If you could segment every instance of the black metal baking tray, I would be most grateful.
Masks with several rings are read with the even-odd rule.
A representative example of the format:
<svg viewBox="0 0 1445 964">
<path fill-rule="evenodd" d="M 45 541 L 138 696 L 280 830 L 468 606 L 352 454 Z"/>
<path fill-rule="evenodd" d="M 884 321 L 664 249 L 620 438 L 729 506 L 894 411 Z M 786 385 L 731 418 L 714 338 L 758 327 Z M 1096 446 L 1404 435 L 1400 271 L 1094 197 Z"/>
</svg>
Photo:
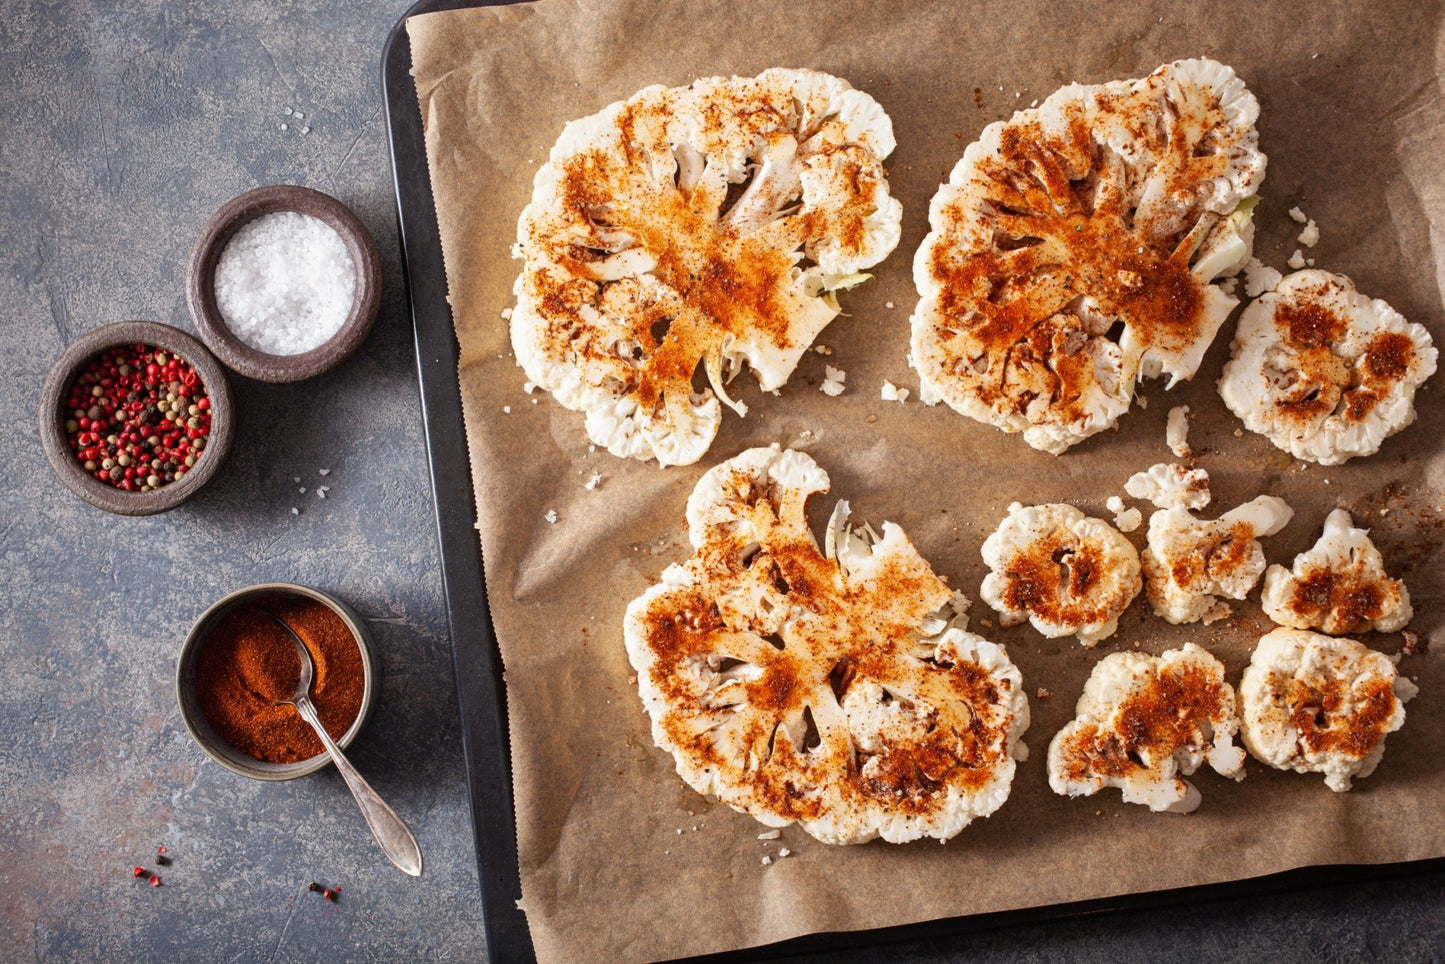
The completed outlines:
<svg viewBox="0 0 1445 964">
<path fill-rule="evenodd" d="M 383 49 L 382 79 L 406 288 L 413 324 L 448 621 L 452 645 L 488 955 L 494 961 L 521 961 L 535 958 L 524 915 L 515 904 L 521 895 L 502 665 L 491 622 L 475 522 L 474 498 L 457 376 L 458 350 L 447 295 L 446 279 L 405 22 L 412 15 L 466 7 L 503 5 L 518 0 L 419 0 L 396 23 Z M 761 948 L 707 956 L 710 962 L 802 955 L 974 933 L 988 929 L 1120 913 L 1142 914 L 1159 908 L 1224 899 L 1252 898 L 1308 887 L 1334 885 L 1406 875 L 1445 873 L 1445 858 L 1397 864 L 1308 867 L 1259 878 L 971 916 L 861 932 L 810 935 Z"/>
</svg>

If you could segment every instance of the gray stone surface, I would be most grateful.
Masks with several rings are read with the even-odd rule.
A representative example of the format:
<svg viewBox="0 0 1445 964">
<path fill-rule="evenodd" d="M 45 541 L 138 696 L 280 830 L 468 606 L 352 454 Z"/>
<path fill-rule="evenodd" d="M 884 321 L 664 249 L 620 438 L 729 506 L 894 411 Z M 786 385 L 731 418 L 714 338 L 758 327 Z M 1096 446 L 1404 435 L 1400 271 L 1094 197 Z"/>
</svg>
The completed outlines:
<svg viewBox="0 0 1445 964">
<path fill-rule="evenodd" d="M 11 0 L 0 6 L 0 331 L 7 365 L 0 397 L 6 478 L 0 502 L 0 958 L 221 960 L 476 959 L 485 954 L 450 652 L 445 624 L 409 325 L 404 305 L 378 76 L 381 48 L 402 4 L 333 0 L 184 3 Z M 384 254 L 387 290 L 377 328 L 359 355 L 335 373 L 295 386 L 233 380 L 243 419 L 230 463 L 210 490 L 178 511 L 142 520 L 109 516 L 75 499 L 53 479 L 34 433 L 34 402 L 46 370 L 68 340 L 109 320 L 152 318 L 190 329 L 182 285 L 188 249 L 208 216 L 232 195 L 271 182 L 307 184 L 342 199 L 370 226 Z M 371 621 L 382 662 L 380 702 L 350 755 L 413 828 L 426 856 L 427 875 L 411 881 L 385 863 L 334 771 L 285 784 L 251 783 L 206 760 L 181 727 L 172 692 L 174 657 L 192 619 L 228 590 L 270 579 L 298 581 L 336 592 Z M 912 942 L 885 954 L 919 960 L 1116 960 L 1278 957 L 1287 959 L 1438 958 L 1445 947 L 1445 874 Z M 160 844 L 175 858 L 158 890 L 131 880 L 128 867 L 149 861 Z M 304 890 L 311 879 L 344 888 L 335 907 Z M 830 959 L 872 961 L 885 953 L 865 948 Z M 314 495 L 326 467 L 329 499 Z"/>
</svg>

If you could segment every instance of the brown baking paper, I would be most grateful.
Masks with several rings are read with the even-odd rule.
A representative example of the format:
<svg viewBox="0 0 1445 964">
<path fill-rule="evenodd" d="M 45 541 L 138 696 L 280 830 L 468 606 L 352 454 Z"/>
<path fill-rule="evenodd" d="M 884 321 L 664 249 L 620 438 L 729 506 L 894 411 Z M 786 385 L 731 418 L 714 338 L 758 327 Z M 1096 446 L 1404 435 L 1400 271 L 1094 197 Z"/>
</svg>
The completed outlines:
<svg viewBox="0 0 1445 964">
<path fill-rule="evenodd" d="M 1261 146 L 1269 156 L 1255 253 L 1283 271 L 1300 227 L 1285 215 L 1296 204 L 1318 221 L 1324 239 L 1308 254 L 1441 336 L 1441 280 L 1445 270 L 1440 4 L 1253 4 L 1102 2 L 1065 14 L 1045 0 L 989 4 L 852 0 L 547 0 L 413 17 L 409 30 L 461 358 L 460 379 L 491 609 L 506 668 L 524 908 L 542 960 L 599 961 L 657 958 L 751 946 L 817 931 L 858 929 L 1244 878 L 1307 865 L 1403 861 L 1445 855 L 1442 638 L 1434 652 L 1401 662 L 1422 689 L 1377 772 L 1346 795 L 1328 791 L 1320 776 L 1277 772 L 1251 761 L 1242 784 L 1199 772 L 1203 806 L 1193 815 L 1156 814 L 1121 802 L 1117 790 L 1071 801 L 1048 791 L 1044 756 L 1099 657 L 1129 647 L 1155 652 L 1194 640 L 1224 660 L 1234 682 L 1268 623 L 1253 598 L 1222 624 L 1169 627 L 1138 598 L 1113 636 L 1093 651 L 1019 627 L 1001 630 L 986 605 L 974 603 L 971 628 L 1005 645 L 1023 673 L 1032 705 L 1031 758 L 1019 768 L 1008 803 L 946 844 L 826 846 L 791 826 L 775 841 L 760 840 L 761 824 L 688 790 L 651 737 L 622 644 L 623 609 L 671 563 L 689 556 L 682 521 L 685 499 L 704 470 L 750 446 L 778 443 L 806 448 L 832 476 L 832 494 L 813 500 L 814 522 L 825 520 L 835 497 L 851 499 L 855 519 L 898 522 L 937 571 L 974 599 L 984 571 L 978 549 L 1012 502 L 1068 501 L 1097 516 L 1131 473 L 1172 458 L 1164 443 L 1168 407 L 1192 406 L 1190 441 L 1214 481 L 1210 517 L 1263 492 L 1283 496 L 1297 512 L 1287 529 L 1264 543 L 1270 562 L 1286 562 L 1314 542 L 1331 507 L 1348 506 L 1411 590 L 1420 635 L 1440 635 L 1445 474 L 1440 377 L 1417 397 L 1420 420 L 1371 457 L 1332 469 L 1302 464 L 1240 427 L 1214 392 L 1234 323 L 1227 324 L 1193 382 L 1167 394 L 1157 381 L 1119 426 L 1056 458 L 946 409 L 916 403 L 917 380 L 906 364 L 912 257 L 926 231 L 927 201 L 980 129 L 1066 84 L 1139 77 L 1172 59 L 1205 55 L 1232 64 L 1261 101 Z M 703 75 L 753 75 L 773 65 L 827 70 L 876 96 L 892 117 L 899 146 L 887 164 L 905 215 L 902 243 L 819 339 L 848 380 L 840 398 L 820 393 L 825 357 L 809 352 L 780 397 L 762 396 L 748 377 L 733 383 L 751 411 L 744 420 L 731 414 L 701 464 L 666 469 L 589 450 L 581 416 L 524 389 L 503 318 L 520 265 L 509 253 L 533 177 L 563 126 L 649 84 L 683 85 Z M 879 400 L 884 378 L 916 392 L 905 405 Z M 1367 644 L 1394 654 L 1401 635 L 1365 634 Z"/>
</svg>

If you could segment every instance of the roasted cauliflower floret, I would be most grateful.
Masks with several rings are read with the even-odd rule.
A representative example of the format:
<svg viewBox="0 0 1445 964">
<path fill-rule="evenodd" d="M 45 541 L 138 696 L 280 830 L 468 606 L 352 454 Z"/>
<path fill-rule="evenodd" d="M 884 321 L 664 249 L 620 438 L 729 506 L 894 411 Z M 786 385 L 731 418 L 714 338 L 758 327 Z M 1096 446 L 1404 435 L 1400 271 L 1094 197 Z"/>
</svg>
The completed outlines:
<svg viewBox="0 0 1445 964">
<path fill-rule="evenodd" d="M 920 375 L 920 398 L 931 404 L 942 400 L 963 414 L 1011 433 L 1022 433 L 1029 446 L 1056 454 L 1113 424 L 1129 407 L 1138 379 L 1169 375 L 1170 385 L 1193 376 L 1216 332 L 1238 301 L 1214 281 L 1237 272 L 1249 259 L 1253 236 L 1251 213 L 1267 162 L 1257 145 L 1257 102 L 1230 68 L 1206 59 L 1168 63 L 1142 80 L 1062 87 L 1040 105 L 985 128 L 930 203 L 930 232 L 916 255 L 913 274 L 921 299 L 912 317 L 910 362 Z"/>
<path fill-rule="evenodd" d="M 895 147 L 890 120 L 875 100 L 838 78 L 814 71 L 775 69 L 754 78 L 707 78 L 682 88 L 650 87 L 566 127 L 536 177 L 532 200 L 520 217 L 516 253 L 526 262 L 516 283 L 511 332 L 515 356 L 529 378 L 569 409 L 585 412 L 588 437 L 615 455 L 676 464 L 694 463 L 707 449 L 720 424 L 722 403 L 743 414 L 746 406 L 729 398 L 724 385 L 747 363 L 765 391 L 782 386 L 814 339 L 839 312 L 835 292 L 869 278 L 864 272 L 890 254 L 900 236 L 901 206 L 889 193 L 882 161 Z M 693 377 L 701 366 L 712 388 L 694 392 Z"/>
<path fill-rule="evenodd" d="M 1249 305 L 1241 316 L 1232 344 L 1232 355 L 1218 384 L 1220 396 L 1250 431 L 1263 434 L 1278 447 L 1301 459 L 1329 466 L 1377 452 L 1385 439 L 1414 422 L 1414 392 L 1436 370 L 1437 352 L 1426 328 L 1405 320 L 1385 302 L 1362 296 L 1347 277 L 1318 270 L 1303 270 L 1287 276 L 1272 290 Z"/>
<path fill-rule="evenodd" d="M 1177 507 L 1196 510 L 1206 507 L 1212 499 L 1208 474 L 1201 468 L 1187 469 L 1179 463 L 1158 463 L 1146 470 L 1130 477 L 1125 484 L 1125 491 L 1132 497 L 1149 501 L 1158 508 L 1164 509 Z"/>
<path fill-rule="evenodd" d="M 1092 646 L 1116 632 L 1119 617 L 1142 588 L 1138 552 L 1114 527 L 1067 504 L 1049 504 L 1025 507 L 1016 502 L 1009 506 L 1009 514 L 982 546 L 982 559 L 992 569 L 982 582 L 981 599 L 1000 613 L 1002 626 L 1016 625 L 1026 619 L 1047 638 L 1075 635 L 1086 646 Z"/>
<path fill-rule="evenodd" d="M 705 473 L 688 502 L 687 517 L 694 554 L 685 564 L 668 566 L 657 583 L 630 604 L 625 619 L 625 642 L 657 745 L 671 752 L 686 783 L 773 827 L 797 822 L 824 843 L 858 843 L 877 837 L 899 843 L 926 836 L 946 841 L 974 819 L 990 815 L 1006 800 L 1030 715 L 1021 677 L 1002 647 L 966 631 L 965 601 L 936 576 L 896 525 L 884 523 L 881 535 L 849 526 L 847 504 L 840 502 L 829 523 L 825 552 L 817 548 L 804 517 L 807 497 L 828 490 L 828 476 L 807 454 L 775 447 L 749 450 Z"/>
<path fill-rule="evenodd" d="M 1368 530 L 1355 528 L 1348 510 L 1336 508 L 1326 519 L 1321 537 L 1311 549 L 1295 557 L 1292 570 L 1274 564 L 1267 569 L 1260 602 L 1266 614 L 1277 624 L 1298 629 L 1317 629 L 1333 635 L 1368 631 L 1393 632 L 1404 627 L 1414 614 L 1404 582 L 1390 578 L 1385 572 L 1383 558 L 1368 536 Z"/>
<path fill-rule="evenodd" d="M 1392 659 L 1357 642 L 1289 628 L 1279 628 L 1263 636 L 1244 672 L 1240 688 L 1242 739 L 1252 756 L 1276 769 L 1323 773 L 1328 787 L 1339 792 L 1350 790 L 1352 779 L 1370 776 L 1383 757 L 1385 736 L 1404 725 L 1404 704 L 1419 692 L 1413 681 L 1398 675 Z"/>
<path fill-rule="evenodd" d="M 1243 780 L 1244 750 L 1232 743 L 1239 726 L 1234 689 L 1225 681 L 1223 665 L 1206 651 L 1191 643 L 1157 657 L 1135 652 L 1112 653 L 1096 665 L 1076 706 L 1076 717 L 1053 738 L 1048 751 L 1049 785 L 1056 793 L 1073 797 L 1093 794 L 1106 787 L 1120 787 L 1125 802 L 1143 804 L 1155 811 L 1191 812 L 1200 805 L 1200 792 L 1180 775 L 1192 775 L 1205 761 L 1220 775 Z"/>
<path fill-rule="evenodd" d="M 1275 534 L 1287 524 L 1293 513 L 1284 500 L 1264 494 L 1212 521 L 1199 520 L 1183 507 L 1164 508 L 1151 515 L 1142 562 L 1147 597 L 1156 614 L 1175 625 L 1203 620 L 1211 622 L 1229 615 L 1231 609 L 1215 597 L 1222 596 L 1237 600 L 1245 598 L 1265 570 L 1266 562 L 1258 538 Z"/>
</svg>

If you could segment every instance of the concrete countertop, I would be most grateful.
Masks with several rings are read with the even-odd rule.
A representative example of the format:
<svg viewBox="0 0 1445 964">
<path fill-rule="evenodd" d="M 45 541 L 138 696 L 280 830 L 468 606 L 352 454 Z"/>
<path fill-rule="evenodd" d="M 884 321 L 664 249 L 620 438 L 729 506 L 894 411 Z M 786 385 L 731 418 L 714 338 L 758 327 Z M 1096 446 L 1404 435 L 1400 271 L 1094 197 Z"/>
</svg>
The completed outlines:
<svg viewBox="0 0 1445 964">
<path fill-rule="evenodd" d="M 184 3 L 17 0 L 0 8 L 0 331 L 8 370 L 0 394 L 7 482 L 0 493 L 0 959 L 479 959 L 486 953 L 408 314 L 405 305 L 379 79 L 381 45 L 405 5 L 355 0 Z M 175 512 L 139 520 L 108 515 L 76 499 L 53 478 L 35 434 L 35 400 L 46 371 L 64 345 L 94 326 L 135 317 L 190 327 L 182 281 L 189 248 L 212 211 L 246 189 L 276 182 L 309 185 L 341 199 L 367 224 L 383 251 L 386 291 L 377 327 L 359 354 L 336 372 L 298 385 L 271 385 L 233 378 L 242 421 L 229 464 L 208 491 Z M 414 830 L 427 860 L 423 879 L 406 879 L 382 858 L 334 770 L 280 785 L 245 781 L 207 760 L 183 730 L 172 695 L 175 655 L 192 619 L 216 597 L 248 583 L 294 580 L 340 594 L 372 624 L 382 665 L 378 707 L 349 755 Z M 1266 957 L 1431 959 L 1445 953 L 1445 873 L 907 943 L 886 955 L 917 960 L 1120 960 Z M 128 873 L 167 847 L 163 888 L 145 887 Z M 336 905 L 305 889 L 311 880 L 343 887 Z M 827 960 L 876 960 L 877 949 L 828 956 Z"/>
</svg>

